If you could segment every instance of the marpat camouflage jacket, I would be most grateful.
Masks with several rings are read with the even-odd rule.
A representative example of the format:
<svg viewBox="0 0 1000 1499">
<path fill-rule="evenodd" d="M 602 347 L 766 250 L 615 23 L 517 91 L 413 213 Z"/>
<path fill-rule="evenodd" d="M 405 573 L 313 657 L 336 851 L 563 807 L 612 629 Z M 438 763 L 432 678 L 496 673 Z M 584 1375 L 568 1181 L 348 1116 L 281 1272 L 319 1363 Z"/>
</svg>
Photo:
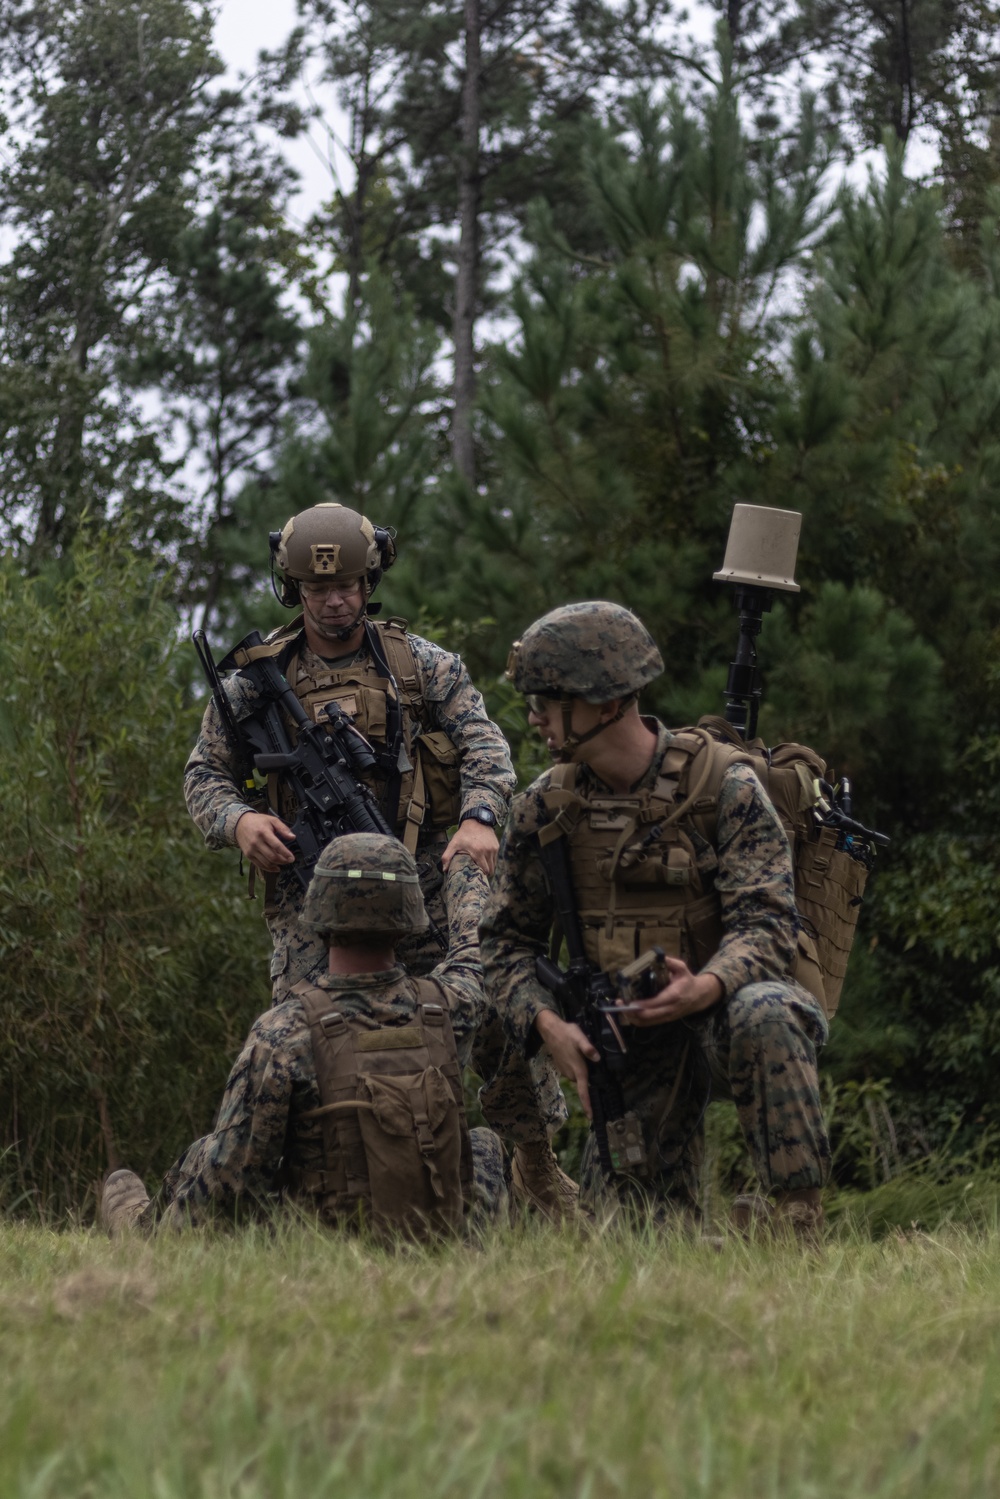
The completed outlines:
<svg viewBox="0 0 1000 1499">
<path fill-rule="evenodd" d="M 692 831 L 700 869 L 714 874 L 714 886 L 720 898 L 724 935 L 717 953 L 701 970 L 718 976 L 726 995 L 758 980 L 788 979 L 795 954 L 798 926 L 791 855 L 787 839 L 774 808 L 750 765 L 734 764 L 723 773 L 719 794 L 716 849 Z M 487 993 L 513 1039 L 533 1050 L 533 1023 L 542 1008 L 558 1013 L 556 1001 L 535 977 L 535 958 L 547 952 L 555 912 L 534 834 L 550 818 L 541 799 L 549 783 L 549 773 L 543 773 L 514 803 L 479 932 Z M 654 786 L 672 735 L 654 719 L 644 720 L 658 735 L 652 762 L 638 789 Z M 587 765 L 581 765 L 575 787 L 580 796 L 611 794 Z"/>
<path fill-rule="evenodd" d="M 190 1146 L 164 1177 L 168 1222 L 197 1224 L 217 1209 L 230 1210 L 242 1199 L 260 1203 L 272 1198 L 279 1187 L 283 1162 L 308 1172 L 323 1169 L 320 1120 L 304 1120 L 301 1115 L 321 1105 L 309 1029 L 301 1003 L 293 997 L 265 1012 L 255 1021 L 232 1069 L 213 1132 Z M 443 987 L 461 1062 L 464 1067 L 484 1008 L 477 928 L 488 882 L 467 854 L 459 854 L 452 860 L 443 886 L 449 925 L 449 953 L 430 975 Z M 416 990 L 401 965 L 384 972 L 347 976 L 325 975 L 320 981 L 341 1014 L 365 1016 L 381 1024 L 399 1024 L 414 1014 Z"/>
<path fill-rule="evenodd" d="M 475 688 L 460 657 L 416 635 L 407 636 L 421 680 L 421 692 L 428 729 L 444 732 L 459 752 L 462 813 L 480 804 L 491 809 L 500 823 L 506 817 L 516 779 L 506 742 L 498 726 L 488 718 L 481 693 Z M 234 758 L 227 744 L 214 703 L 210 702 L 204 714 L 201 730 L 184 770 L 184 793 L 189 812 L 212 850 L 234 845 L 237 821 L 249 808 L 237 784 Z M 235 674 L 224 683 L 237 721 L 250 716 L 257 696 L 246 681 Z M 303 643 L 299 650 L 304 667 L 322 670 L 325 664 Z M 429 832 L 420 842 L 429 841 L 435 836 Z"/>
</svg>

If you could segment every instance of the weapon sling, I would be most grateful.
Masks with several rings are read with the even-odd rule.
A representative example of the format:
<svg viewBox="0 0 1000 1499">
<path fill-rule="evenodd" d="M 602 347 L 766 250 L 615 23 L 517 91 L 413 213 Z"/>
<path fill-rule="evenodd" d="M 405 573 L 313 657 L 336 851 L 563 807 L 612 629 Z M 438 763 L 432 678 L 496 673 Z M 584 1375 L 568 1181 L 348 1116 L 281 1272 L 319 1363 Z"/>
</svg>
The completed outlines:
<svg viewBox="0 0 1000 1499">
<path fill-rule="evenodd" d="M 638 1118 L 626 1107 L 621 1081 L 626 1065 L 627 1048 L 618 1025 L 608 1010 L 613 991 L 608 977 L 587 959 L 564 836 L 556 836 L 544 842 L 539 838 L 539 853 L 552 893 L 557 925 L 565 940 L 570 962 L 565 972 L 549 957 L 536 958 L 536 975 L 541 983 L 562 1002 L 570 1020 L 577 1024 L 600 1054 L 600 1062 L 586 1060 L 593 1128 L 599 1161 L 606 1180 L 610 1183 L 617 1174 L 642 1175 L 647 1160 Z"/>
</svg>

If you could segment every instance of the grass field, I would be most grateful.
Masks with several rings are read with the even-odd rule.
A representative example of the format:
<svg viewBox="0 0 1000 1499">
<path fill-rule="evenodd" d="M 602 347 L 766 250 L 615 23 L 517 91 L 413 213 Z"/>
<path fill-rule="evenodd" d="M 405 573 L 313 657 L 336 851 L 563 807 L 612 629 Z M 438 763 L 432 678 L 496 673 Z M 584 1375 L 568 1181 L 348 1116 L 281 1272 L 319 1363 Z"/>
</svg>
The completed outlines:
<svg viewBox="0 0 1000 1499">
<path fill-rule="evenodd" d="M 660 1496 L 984 1496 L 1000 1487 L 1000 1235 L 953 1228 L 866 1241 L 846 1227 L 818 1257 L 729 1243 L 721 1250 L 652 1236 L 611 1234 L 589 1240 L 529 1225 L 485 1247 L 382 1253 L 298 1224 L 287 1228 L 112 1246 L 94 1232 L 0 1227 L 0 1496 L 138 1499 L 309 1499 L 313 1496 Z"/>
</svg>

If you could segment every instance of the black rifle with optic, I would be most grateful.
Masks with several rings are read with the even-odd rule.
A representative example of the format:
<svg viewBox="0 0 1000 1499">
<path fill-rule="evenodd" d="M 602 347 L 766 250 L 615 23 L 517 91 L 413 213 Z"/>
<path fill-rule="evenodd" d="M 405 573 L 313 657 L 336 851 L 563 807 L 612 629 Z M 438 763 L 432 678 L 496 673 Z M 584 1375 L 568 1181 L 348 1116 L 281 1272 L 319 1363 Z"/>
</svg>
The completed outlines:
<svg viewBox="0 0 1000 1499">
<path fill-rule="evenodd" d="M 325 706 L 322 724 L 313 722 L 274 660 L 264 657 L 241 667 L 241 673 L 258 695 L 260 706 L 248 717 L 237 722 L 203 630 L 194 633 L 193 642 L 211 691 L 229 747 L 236 757 L 245 790 L 253 786 L 253 772 L 280 774 L 293 796 L 298 810 L 289 826 L 295 838 L 289 846 L 296 860 L 291 869 L 304 890 L 322 851 L 332 839 L 350 832 L 364 832 L 396 837 L 370 788 L 357 778 L 375 769 L 377 761 L 372 747 L 336 702 Z M 297 741 L 293 744 L 282 715 L 283 709 L 296 725 Z M 264 643 L 258 631 L 248 635 L 242 646 L 251 648 Z"/>
<path fill-rule="evenodd" d="M 565 939 L 569 962 L 565 971 L 546 955 L 537 957 L 535 967 L 537 979 L 558 1001 L 566 1019 L 578 1025 L 600 1056 L 597 1062 L 587 1059 L 588 1087 L 598 1157 L 606 1181 L 620 1174 L 642 1176 L 648 1164 L 641 1126 L 635 1113 L 626 1108 L 621 1082 L 627 1066 L 627 1047 L 614 1014 L 616 997 L 622 995 L 622 985 L 616 988 L 609 976 L 587 958 L 564 837 L 538 846 L 551 889 L 558 928 Z M 653 987 L 636 987 L 628 997 L 643 997 L 644 988 L 655 994 L 666 980 L 661 973 Z"/>
</svg>

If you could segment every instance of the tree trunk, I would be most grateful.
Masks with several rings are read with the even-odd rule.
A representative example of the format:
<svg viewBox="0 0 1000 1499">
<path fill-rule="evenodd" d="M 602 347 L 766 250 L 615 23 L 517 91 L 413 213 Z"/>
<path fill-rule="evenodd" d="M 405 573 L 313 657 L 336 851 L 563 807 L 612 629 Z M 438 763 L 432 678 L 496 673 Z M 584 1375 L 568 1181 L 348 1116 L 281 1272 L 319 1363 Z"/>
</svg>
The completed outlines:
<svg viewBox="0 0 1000 1499">
<path fill-rule="evenodd" d="M 478 221 L 480 188 L 479 177 L 480 95 L 480 0 L 464 0 L 465 30 L 465 75 L 462 99 L 462 147 L 458 201 L 460 230 L 453 329 L 455 355 L 452 451 L 455 468 L 469 486 L 476 483 L 472 420 L 476 391 L 474 340 L 479 262 Z"/>
</svg>

